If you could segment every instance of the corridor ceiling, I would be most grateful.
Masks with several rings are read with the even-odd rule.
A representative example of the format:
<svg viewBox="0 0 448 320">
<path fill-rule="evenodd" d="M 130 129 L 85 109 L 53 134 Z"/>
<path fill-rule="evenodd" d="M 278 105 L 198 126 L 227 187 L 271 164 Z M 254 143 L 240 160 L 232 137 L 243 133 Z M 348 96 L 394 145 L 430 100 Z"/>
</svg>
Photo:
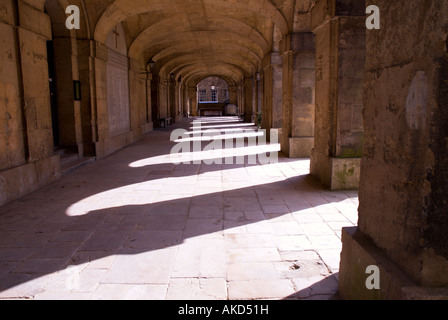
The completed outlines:
<svg viewBox="0 0 448 320">
<path fill-rule="evenodd" d="M 281 37 L 291 32 L 299 32 L 301 28 L 309 28 L 309 13 L 316 1 L 312 0 L 77 0 L 84 8 L 91 33 L 95 40 L 104 43 L 108 35 L 118 23 L 122 23 L 125 30 L 130 58 L 145 63 L 152 59 L 156 62 L 156 67 L 161 77 L 168 78 L 171 73 L 194 86 L 205 77 L 213 75 L 222 77 L 230 84 L 234 84 L 246 77 L 252 77 L 259 69 L 265 55 L 273 50 Z M 59 0 L 60 3 L 68 0 Z"/>
</svg>

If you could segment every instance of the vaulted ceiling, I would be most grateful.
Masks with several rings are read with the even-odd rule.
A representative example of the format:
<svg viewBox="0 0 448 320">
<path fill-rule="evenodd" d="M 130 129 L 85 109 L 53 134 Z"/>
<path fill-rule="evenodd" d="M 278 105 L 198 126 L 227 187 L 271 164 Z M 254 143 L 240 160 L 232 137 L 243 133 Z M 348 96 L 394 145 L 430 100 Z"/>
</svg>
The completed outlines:
<svg viewBox="0 0 448 320">
<path fill-rule="evenodd" d="M 301 28 L 309 28 L 309 13 L 316 0 L 67 0 L 72 4 L 78 3 L 85 11 L 91 35 L 96 40 L 104 43 L 109 33 L 120 22 L 126 31 L 129 57 L 144 64 L 152 58 L 156 63 L 156 67 L 161 77 L 167 77 L 173 72 L 177 77 L 194 85 L 207 76 L 214 75 L 222 77 L 230 83 L 235 83 L 246 77 L 250 77 L 259 70 L 264 56 L 278 46 L 278 41 L 282 36 Z"/>
</svg>

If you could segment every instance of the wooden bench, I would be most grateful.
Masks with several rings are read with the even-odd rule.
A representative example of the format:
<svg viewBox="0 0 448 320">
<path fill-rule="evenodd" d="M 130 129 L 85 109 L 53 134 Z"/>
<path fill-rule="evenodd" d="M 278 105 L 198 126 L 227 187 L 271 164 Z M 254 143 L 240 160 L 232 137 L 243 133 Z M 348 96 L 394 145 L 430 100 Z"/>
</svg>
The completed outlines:
<svg viewBox="0 0 448 320">
<path fill-rule="evenodd" d="M 172 124 L 172 118 L 161 118 L 159 119 L 160 123 L 160 127 L 162 128 L 166 128 L 167 126 L 171 126 Z"/>
</svg>

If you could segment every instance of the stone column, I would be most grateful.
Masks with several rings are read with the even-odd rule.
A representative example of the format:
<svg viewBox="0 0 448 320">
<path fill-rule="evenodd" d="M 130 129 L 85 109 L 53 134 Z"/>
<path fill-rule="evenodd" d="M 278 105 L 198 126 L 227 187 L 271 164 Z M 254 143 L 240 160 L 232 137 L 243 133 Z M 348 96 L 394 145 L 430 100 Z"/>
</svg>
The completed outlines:
<svg viewBox="0 0 448 320">
<path fill-rule="evenodd" d="M 258 117 L 258 114 L 262 112 L 263 106 L 263 83 L 264 81 L 263 76 L 261 73 L 257 73 L 256 77 L 257 81 L 257 101 L 256 114 Z"/>
<path fill-rule="evenodd" d="M 146 75 L 141 74 L 142 67 L 139 62 L 133 59 L 129 59 L 129 82 L 130 124 L 130 130 L 134 141 L 140 139 L 143 133 L 143 128 L 142 124 L 147 122 L 146 99 Z"/>
<path fill-rule="evenodd" d="M 152 75 L 153 74 L 149 73 L 146 76 L 146 104 L 147 120 L 147 124 L 149 128 L 149 131 L 152 131 L 154 126 L 153 120 L 152 109 L 152 93 L 151 95 L 152 90 L 151 86 L 152 80 Z"/>
<path fill-rule="evenodd" d="M 238 103 L 237 90 L 237 86 L 235 85 L 229 85 L 229 103 L 232 104 L 237 105 Z"/>
<path fill-rule="evenodd" d="M 252 99 L 253 97 L 252 106 L 252 111 L 251 122 L 256 123 L 257 123 L 258 105 L 259 94 L 258 89 L 258 84 L 259 82 L 255 74 L 252 81 L 253 84 L 252 89 Z"/>
<path fill-rule="evenodd" d="M 48 184 L 58 179 L 61 173 L 59 155 L 54 155 L 47 54 L 46 41 L 51 39 L 51 25 L 49 16 L 23 1 L 3 1 L 0 5 L 0 113 L 1 128 L 0 133 L 0 205 L 5 204 Z"/>
<path fill-rule="evenodd" d="M 270 131 L 276 131 L 278 137 L 282 127 L 282 59 L 278 52 L 272 52 L 264 58 L 263 81 L 264 91 L 262 111 L 262 128 L 266 130 L 268 137 L 270 137 Z"/>
<path fill-rule="evenodd" d="M 373 2 L 381 9 L 381 30 L 367 30 L 367 51 L 364 100 L 365 148 L 362 163 L 360 185 L 359 228 L 343 229 L 343 247 L 339 280 L 339 292 L 346 299 L 448 299 L 448 219 L 447 210 L 448 188 L 448 152 L 447 143 L 448 114 L 446 110 L 448 103 L 448 42 L 446 24 L 448 13 L 448 2 L 433 1 L 423 2 L 416 1 L 399 2 L 384 0 L 377 0 Z M 378 289 L 368 290 L 364 284 L 368 275 L 365 271 L 369 265 L 377 266 Z M 420 19 L 402 19 L 411 15 Z"/>
<path fill-rule="evenodd" d="M 160 94 L 159 89 L 159 83 L 160 79 L 157 73 L 153 73 L 151 79 L 150 83 L 151 91 L 151 111 L 154 128 L 159 128 L 160 126 L 160 121 L 159 123 L 160 115 L 160 104 L 159 99 L 160 101 L 159 94 Z"/>
<path fill-rule="evenodd" d="M 172 122 L 175 123 L 177 120 L 177 116 L 178 112 L 176 95 L 177 89 L 177 84 L 175 80 L 174 79 L 171 79 L 167 80 L 167 92 L 168 98 L 167 96 L 168 102 L 168 117 L 172 118 Z"/>
<path fill-rule="evenodd" d="M 252 122 L 253 117 L 254 105 L 254 101 L 253 97 L 254 87 L 253 79 L 251 78 L 246 78 L 244 81 L 244 99 L 243 97 L 244 103 L 244 121 L 247 122 Z"/>
<path fill-rule="evenodd" d="M 170 115 L 169 102 L 169 80 L 167 80 L 159 79 L 159 92 L 158 96 L 159 100 L 158 104 L 159 108 L 159 115 L 160 119 L 164 119 L 169 117 Z"/>
<path fill-rule="evenodd" d="M 151 88 L 152 74 L 148 72 L 144 74 L 138 74 L 141 79 L 143 86 L 141 89 L 142 92 L 139 94 L 141 107 L 140 108 L 141 112 L 140 119 L 140 126 L 142 134 L 145 134 L 149 132 L 153 131 L 154 124 L 152 119 L 151 96 Z"/>
<path fill-rule="evenodd" d="M 244 90 L 243 81 L 239 83 L 237 87 L 237 91 L 238 109 L 238 114 L 240 117 L 240 118 L 244 119 L 244 112 L 245 108 L 244 103 Z"/>
<path fill-rule="evenodd" d="M 187 90 L 188 97 L 190 105 L 190 111 L 189 111 L 191 116 L 194 117 L 198 116 L 197 94 L 197 88 L 195 87 L 188 87 Z"/>
<path fill-rule="evenodd" d="M 281 50 L 283 66 L 283 77 L 282 116 L 283 114 L 281 142 L 282 151 L 290 157 L 295 158 L 303 158 L 310 157 L 314 142 L 314 96 L 315 74 L 315 62 L 314 35 L 309 32 L 288 34 L 281 42 Z"/>
<path fill-rule="evenodd" d="M 366 27 L 365 4 L 364 0 L 320 0 L 312 10 L 312 27 L 316 37 L 316 101 L 315 142 L 311 160 L 311 173 L 333 190 L 346 189 L 357 189 L 359 185 L 360 161 L 363 150 L 363 122 L 362 118 L 363 100 L 363 77 L 365 66 L 365 39 Z"/>
</svg>

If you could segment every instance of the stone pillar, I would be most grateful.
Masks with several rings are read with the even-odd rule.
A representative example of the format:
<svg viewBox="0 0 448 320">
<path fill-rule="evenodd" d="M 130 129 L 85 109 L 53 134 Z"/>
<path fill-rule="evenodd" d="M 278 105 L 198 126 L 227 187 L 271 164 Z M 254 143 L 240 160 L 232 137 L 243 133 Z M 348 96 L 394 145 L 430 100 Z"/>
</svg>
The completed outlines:
<svg viewBox="0 0 448 320">
<path fill-rule="evenodd" d="M 448 299 L 448 219 L 447 210 L 448 188 L 448 152 L 447 143 L 448 114 L 445 109 L 448 104 L 448 42 L 446 24 L 448 13 L 448 2 L 433 1 L 423 2 L 417 1 L 399 2 L 384 0 L 377 0 L 373 2 L 381 9 L 381 30 L 367 30 L 367 48 L 366 71 L 364 83 L 365 91 L 365 148 L 362 163 L 360 187 L 359 228 L 343 229 L 343 247 L 339 280 L 339 292 L 345 299 Z M 364 284 L 368 275 L 364 272 L 369 265 L 377 266 L 380 279 L 378 289 L 368 290 Z M 419 18 L 402 19 L 411 16 Z"/>
<path fill-rule="evenodd" d="M 181 82 L 179 82 L 179 94 L 180 112 L 181 114 L 179 115 L 180 119 L 181 120 L 182 120 L 187 117 L 188 109 L 187 102 L 185 98 L 186 96 L 186 89 L 185 85 Z"/>
<path fill-rule="evenodd" d="M 270 132 L 274 130 L 277 132 L 277 136 L 280 136 L 282 125 L 282 59 L 278 52 L 272 52 L 266 56 L 264 60 L 263 79 L 264 94 L 263 98 L 262 115 L 262 128 L 266 130 L 268 137 L 270 137 Z"/>
<path fill-rule="evenodd" d="M 259 82 L 255 74 L 252 81 L 253 84 L 252 89 L 252 99 L 253 97 L 252 106 L 252 111 L 251 122 L 257 124 L 258 104 L 259 95 L 258 88 L 258 84 Z"/>
<path fill-rule="evenodd" d="M 288 34 L 281 42 L 281 47 L 283 70 L 283 81 L 282 114 L 283 116 L 281 142 L 283 152 L 290 157 L 295 158 L 301 158 L 310 157 L 314 142 L 314 110 L 315 60 L 314 35 L 309 32 Z"/>
<path fill-rule="evenodd" d="M 175 109 L 175 119 L 173 119 L 173 121 L 178 122 L 182 121 L 182 104 L 180 100 L 181 95 L 180 92 L 181 88 L 180 87 L 180 83 L 177 81 L 175 81 L 175 87 L 174 85 L 175 91 L 175 97 L 174 101 Z"/>
<path fill-rule="evenodd" d="M 175 80 L 173 79 L 169 79 L 171 80 L 167 80 L 167 85 L 168 113 L 168 117 L 172 118 L 172 122 L 174 123 L 177 121 L 177 117 L 178 111 L 176 95 L 177 89 L 177 84 Z"/>
<path fill-rule="evenodd" d="M 135 76 L 137 76 L 139 80 L 139 85 L 134 86 L 138 88 L 137 96 L 136 98 L 132 98 L 133 95 L 131 94 L 131 104 L 134 108 L 138 108 L 140 110 L 139 117 L 139 122 L 141 133 L 144 134 L 153 131 L 154 124 L 152 119 L 151 100 L 151 88 L 152 74 L 148 72 L 149 73 L 140 73 L 142 68 L 138 68 L 140 69 L 135 70 Z M 136 89 L 131 84 L 131 93 Z M 139 104 L 134 106 L 135 102 Z M 133 103 L 133 99 L 136 101 Z"/>
<path fill-rule="evenodd" d="M 129 82 L 130 124 L 130 129 L 135 140 L 137 140 L 141 138 L 145 128 L 143 124 L 147 123 L 147 112 L 146 108 L 147 104 L 146 97 L 146 75 L 141 73 L 142 67 L 139 62 L 133 59 L 129 59 Z"/>
<path fill-rule="evenodd" d="M 254 87 L 253 79 L 251 78 L 246 78 L 244 81 L 244 99 L 243 97 L 244 103 L 244 121 L 247 122 L 252 122 L 253 118 L 254 106 L 254 101 L 253 97 Z"/>
<path fill-rule="evenodd" d="M 51 39 L 51 25 L 49 16 L 24 2 L 25 1 L 1 1 L 0 6 L 0 118 L 1 125 L 0 136 L 0 205 L 5 204 L 48 184 L 58 179 L 61 174 L 59 155 L 54 155 L 48 67 L 46 41 Z"/>
<path fill-rule="evenodd" d="M 263 106 L 263 83 L 264 81 L 263 76 L 261 73 L 257 73 L 256 80 L 257 78 L 257 102 L 256 113 L 257 115 L 262 112 Z"/>
<path fill-rule="evenodd" d="M 362 118 L 363 100 L 363 77 L 365 65 L 365 46 L 366 20 L 364 0 L 320 0 L 312 10 L 312 27 L 316 37 L 316 103 L 315 142 L 311 160 L 311 173 L 333 190 L 348 189 L 357 189 L 359 185 L 360 161 L 363 150 L 363 122 Z"/>
<path fill-rule="evenodd" d="M 154 127 L 152 111 L 152 93 L 151 95 L 152 90 L 151 86 L 152 80 L 152 75 L 153 74 L 149 73 L 146 76 L 146 104 L 147 124 L 148 130 L 146 131 L 152 131 Z"/>
<path fill-rule="evenodd" d="M 170 114 L 169 101 L 169 80 L 165 80 L 159 79 L 159 92 L 158 96 L 159 100 L 158 104 L 159 108 L 159 115 L 160 119 L 167 118 L 168 118 Z"/>
<path fill-rule="evenodd" d="M 236 85 L 229 85 L 229 103 L 231 104 L 238 105 L 237 87 Z"/>
<path fill-rule="evenodd" d="M 194 117 L 198 116 L 198 111 L 197 92 L 197 88 L 195 87 L 188 87 L 187 90 L 188 97 L 190 105 L 190 109 L 189 112 L 192 117 Z"/>
<path fill-rule="evenodd" d="M 244 89 L 243 82 L 242 82 L 238 84 L 237 89 L 238 111 L 238 115 L 242 118 L 244 119 L 244 112 L 245 108 L 244 101 Z"/>
<path fill-rule="evenodd" d="M 151 79 L 150 83 L 151 91 L 151 112 L 152 116 L 153 124 L 155 128 L 159 128 L 160 126 L 160 121 L 159 123 L 160 115 L 160 104 L 159 99 L 160 101 L 159 94 L 160 94 L 159 89 L 159 85 L 160 79 L 158 75 L 153 73 Z"/>
</svg>

